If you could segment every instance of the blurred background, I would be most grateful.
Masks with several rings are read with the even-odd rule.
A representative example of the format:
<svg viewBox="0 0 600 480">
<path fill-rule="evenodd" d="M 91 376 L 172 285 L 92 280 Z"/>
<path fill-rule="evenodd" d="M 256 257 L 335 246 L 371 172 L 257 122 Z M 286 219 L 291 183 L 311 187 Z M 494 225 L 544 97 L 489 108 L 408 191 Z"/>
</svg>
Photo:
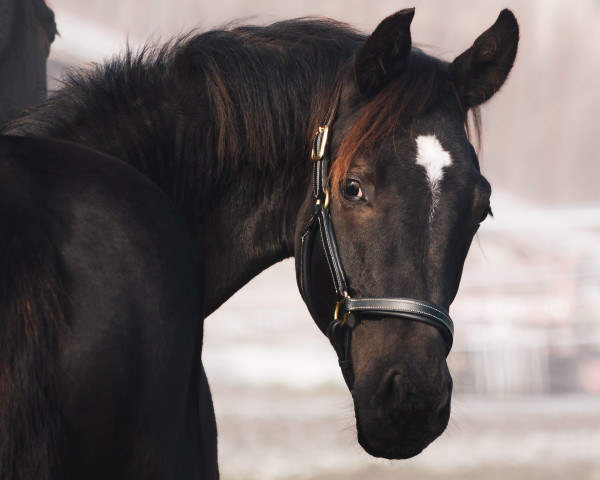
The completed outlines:
<svg viewBox="0 0 600 480">
<path fill-rule="evenodd" d="M 49 88 L 58 88 L 66 68 L 108 58 L 129 46 L 140 46 L 149 39 L 161 41 L 194 28 L 205 30 L 233 21 L 262 24 L 294 16 L 321 15 L 346 21 L 369 33 L 381 19 L 401 8 L 417 6 L 412 32 L 415 43 L 449 61 L 471 45 L 475 38 L 493 23 L 501 8 L 510 7 L 520 21 L 521 40 L 516 64 L 507 84 L 483 109 L 483 138 L 480 157 L 483 171 L 492 184 L 494 218 L 485 222 L 470 251 L 458 297 L 450 310 L 456 323 L 456 340 L 449 361 L 455 382 L 452 419 L 448 431 L 417 458 L 400 462 L 379 461 L 366 455 L 356 443 L 351 399 L 344 384 L 332 349 L 313 323 L 297 292 L 292 261 L 285 261 L 263 273 L 207 319 L 204 362 L 212 386 L 219 429 L 220 465 L 223 479 L 300 480 L 399 478 L 422 479 L 600 479 L 600 187 L 600 154 L 600 0 L 486 0 L 427 0 L 370 2 L 363 0 L 282 2 L 271 0 L 46 0 L 55 13 L 60 37 L 53 43 L 49 64 Z"/>
</svg>

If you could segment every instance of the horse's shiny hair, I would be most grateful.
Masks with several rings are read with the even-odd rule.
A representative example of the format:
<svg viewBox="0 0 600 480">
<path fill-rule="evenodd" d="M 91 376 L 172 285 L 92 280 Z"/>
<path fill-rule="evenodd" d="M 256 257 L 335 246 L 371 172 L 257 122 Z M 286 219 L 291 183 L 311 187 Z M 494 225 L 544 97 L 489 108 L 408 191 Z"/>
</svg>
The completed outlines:
<svg viewBox="0 0 600 480">
<path fill-rule="evenodd" d="M 448 105 L 448 109 L 463 110 L 465 129 L 469 138 L 475 133 L 475 139 L 478 143 L 481 125 L 477 107 L 466 113 L 462 107 L 456 88 L 450 76 L 447 63 L 425 54 L 419 49 L 413 48 L 402 71 L 372 99 L 367 103 L 343 140 L 329 173 L 331 185 L 338 185 L 344 180 L 353 159 L 375 149 L 383 141 L 393 137 L 395 133 L 402 130 L 411 131 L 412 123 L 433 108 L 438 108 L 450 99 L 456 100 L 453 105 Z M 335 195 L 338 189 L 334 188 L 332 193 Z"/>
</svg>

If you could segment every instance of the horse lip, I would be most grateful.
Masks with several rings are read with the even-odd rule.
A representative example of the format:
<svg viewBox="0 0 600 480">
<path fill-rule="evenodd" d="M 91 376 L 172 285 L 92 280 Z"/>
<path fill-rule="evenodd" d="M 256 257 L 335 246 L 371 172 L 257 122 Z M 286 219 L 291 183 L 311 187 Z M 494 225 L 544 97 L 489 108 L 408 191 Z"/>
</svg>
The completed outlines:
<svg viewBox="0 0 600 480">
<path fill-rule="evenodd" d="M 400 440 L 392 441 L 391 440 L 376 442 L 380 444 L 374 444 L 364 432 L 360 420 L 360 415 L 357 410 L 355 405 L 355 414 L 358 442 L 368 455 L 380 458 L 385 458 L 391 460 L 398 460 L 411 458 L 417 456 L 435 440 L 441 436 L 446 429 L 450 414 L 450 393 L 446 399 L 446 403 L 438 414 L 438 418 L 442 420 L 436 426 L 432 431 L 420 435 L 416 435 L 411 438 L 398 432 L 393 436 Z M 399 445 L 403 441 L 407 443 Z"/>
<path fill-rule="evenodd" d="M 422 452 L 431 442 L 431 441 L 425 443 L 422 447 L 420 446 L 415 448 L 414 444 L 406 448 L 400 448 L 396 445 L 387 448 L 383 447 L 375 447 L 372 445 L 364 434 L 357 419 L 357 437 L 359 443 L 366 453 L 372 456 L 392 460 L 397 460 L 408 459 L 416 456 Z"/>
</svg>

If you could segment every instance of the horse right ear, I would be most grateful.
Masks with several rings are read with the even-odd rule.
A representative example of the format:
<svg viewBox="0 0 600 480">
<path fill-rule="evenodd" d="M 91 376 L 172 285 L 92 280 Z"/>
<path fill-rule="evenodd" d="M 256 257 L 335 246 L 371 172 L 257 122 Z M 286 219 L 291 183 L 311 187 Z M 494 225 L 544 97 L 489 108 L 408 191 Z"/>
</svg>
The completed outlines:
<svg viewBox="0 0 600 480">
<path fill-rule="evenodd" d="M 356 83 L 360 93 L 365 97 L 373 96 L 381 90 L 387 81 L 399 72 L 410 52 L 412 44 L 410 30 L 410 25 L 414 16 L 414 8 L 402 10 L 384 19 L 377 27 L 357 53 L 354 62 L 354 74 Z"/>
<path fill-rule="evenodd" d="M 515 61 L 519 38 L 519 28 L 516 19 L 510 10 L 505 9 L 500 14 L 494 25 L 477 38 L 472 46 L 453 61 L 450 65 L 449 69 L 457 89 L 460 99 L 465 110 L 478 106 L 489 99 L 498 91 L 505 81 Z"/>
</svg>

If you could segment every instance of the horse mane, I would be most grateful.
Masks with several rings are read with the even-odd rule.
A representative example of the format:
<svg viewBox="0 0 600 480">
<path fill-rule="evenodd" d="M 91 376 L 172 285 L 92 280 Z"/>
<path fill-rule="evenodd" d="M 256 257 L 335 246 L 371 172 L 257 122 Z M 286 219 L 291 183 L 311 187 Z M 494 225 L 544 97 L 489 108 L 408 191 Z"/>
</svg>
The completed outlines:
<svg viewBox="0 0 600 480">
<path fill-rule="evenodd" d="M 148 44 L 137 52 L 129 48 L 121 55 L 103 63 L 73 70 L 64 81 L 62 88 L 51 94 L 47 100 L 7 126 L 5 133 L 54 137 L 86 144 L 129 162 L 153 178 L 165 178 L 174 142 L 181 159 L 194 140 L 206 142 L 186 157 L 195 160 L 196 165 L 177 165 L 186 171 L 178 179 L 215 178 L 234 171 L 243 163 L 261 171 L 298 164 L 297 152 L 302 150 L 309 159 L 311 137 L 325 115 L 333 96 L 339 72 L 365 37 L 347 25 L 330 19 L 302 18 L 261 26 L 230 26 L 201 33 L 195 32 L 173 39 L 161 46 Z M 146 147 L 140 140 L 149 134 L 156 141 Z M 148 158 L 160 156 L 156 165 L 150 165 Z M 156 150 L 157 142 L 165 146 L 165 152 Z M 98 131 L 105 132 L 104 138 L 99 139 Z M 116 148 L 130 148 L 126 153 Z"/>
<path fill-rule="evenodd" d="M 346 63 L 339 59 L 350 58 L 364 37 L 345 24 L 330 19 L 303 18 L 278 22 L 265 27 L 241 26 L 228 30 L 217 30 L 193 37 L 180 52 L 181 57 L 193 58 L 193 63 L 204 72 L 207 84 L 206 88 L 216 120 L 215 125 L 219 137 L 217 154 L 219 159 L 239 157 L 246 149 L 255 162 L 263 159 L 268 167 L 275 167 L 281 160 L 281 152 L 305 151 L 305 158 L 309 158 L 311 139 L 330 107 L 340 72 Z M 284 146 L 281 142 L 292 142 L 296 139 L 302 139 L 303 144 Z M 283 160 L 297 162 L 296 157 Z M 300 136 L 297 130 L 299 126 L 303 128 Z M 240 134 L 232 136 L 232 131 Z"/>
<path fill-rule="evenodd" d="M 0 209 L 0 219 L 4 229 L 0 243 L 0 255 L 6 262 L 0 270 L 0 478 L 20 478 L 19 473 L 28 472 L 27 478 L 50 480 L 57 465 L 57 454 L 63 446 L 64 436 L 58 402 L 58 352 L 60 343 L 68 331 L 65 312 L 69 306 L 58 253 L 33 210 L 28 212 L 29 207 L 8 198 L 9 208 Z M 4 206 L 8 199 L 2 198 Z"/>
<path fill-rule="evenodd" d="M 137 53 L 128 47 L 124 54 L 105 63 L 70 72 L 63 86 L 37 107 L 9 125 L 4 133 L 45 136 L 82 143 L 127 161 L 156 181 L 177 204 L 197 203 L 197 199 L 183 198 L 189 194 L 189 185 L 203 185 L 230 177 L 242 164 L 262 173 L 274 169 L 303 170 L 308 179 L 309 170 L 301 160 L 310 158 L 311 138 L 329 110 L 335 92 L 355 53 L 366 37 L 345 24 L 330 19 L 301 18 L 260 26 L 228 26 L 202 33 L 194 32 L 171 40 L 162 46 L 147 44 Z M 441 90 L 453 88 L 441 61 L 413 48 L 407 67 L 374 98 L 364 102 L 366 107 L 344 141 L 330 173 L 334 184 L 344 178 L 352 158 L 372 148 L 425 112 L 442 99 Z"/>
</svg>

